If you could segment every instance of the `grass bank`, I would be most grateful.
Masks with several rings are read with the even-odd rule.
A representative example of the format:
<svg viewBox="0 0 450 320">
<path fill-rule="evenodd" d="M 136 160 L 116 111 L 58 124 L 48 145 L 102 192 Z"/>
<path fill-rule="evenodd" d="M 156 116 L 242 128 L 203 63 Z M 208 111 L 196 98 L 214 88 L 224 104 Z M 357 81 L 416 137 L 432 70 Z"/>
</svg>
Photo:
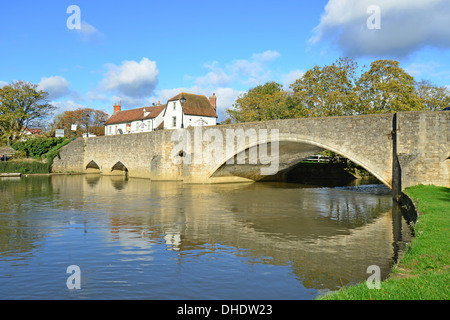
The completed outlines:
<svg viewBox="0 0 450 320">
<path fill-rule="evenodd" d="M 48 162 L 45 163 L 40 161 L 34 160 L 12 160 L 0 162 L 0 173 L 18 173 L 24 174 L 26 173 L 37 174 L 50 173 L 50 167 Z"/>
<path fill-rule="evenodd" d="M 414 202 L 418 215 L 417 221 L 413 227 L 415 236 L 397 265 L 393 269 L 388 279 L 381 281 L 381 289 L 369 289 L 365 283 L 345 288 L 318 298 L 322 300 L 448 300 L 450 296 L 450 272 L 449 268 L 450 260 L 449 250 L 450 246 L 449 234 L 450 228 L 450 188 L 421 185 L 405 189 L 405 193 Z"/>
<path fill-rule="evenodd" d="M 51 168 L 54 158 L 58 156 L 61 148 L 70 143 L 73 140 L 62 138 L 40 138 L 14 144 L 13 147 L 15 148 L 16 152 L 13 160 L 3 161 L 0 162 L 0 173 L 42 174 L 51 172 Z"/>
</svg>

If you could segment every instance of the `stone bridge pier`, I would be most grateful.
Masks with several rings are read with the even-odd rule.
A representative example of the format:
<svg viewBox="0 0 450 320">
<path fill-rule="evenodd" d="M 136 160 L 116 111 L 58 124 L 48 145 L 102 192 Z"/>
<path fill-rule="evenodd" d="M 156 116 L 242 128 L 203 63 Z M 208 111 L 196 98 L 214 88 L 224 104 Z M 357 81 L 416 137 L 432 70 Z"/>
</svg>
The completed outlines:
<svg viewBox="0 0 450 320">
<path fill-rule="evenodd" d="M 394 114 L 278 120 L 204 127 L 194 127 L 176 130 L 162 130 L 153 132 L 77 139 L 62 149 L 58 158 L 53 161 L 52 172 L 98 173 L 106 175 L 125 174 L 130 177 L 147 178 L 154 180 L 177 180 L 189 183 L 208 183 L 267 180 L 288 171 L 300 161 L 325 149 L 335 152 L 363 167 L 394 191 L 394 195 L 399 195 L 405 187 L 420 184 L 431 184 L 450 187 L 450 112 L 402 112 Z"/>
</svg>

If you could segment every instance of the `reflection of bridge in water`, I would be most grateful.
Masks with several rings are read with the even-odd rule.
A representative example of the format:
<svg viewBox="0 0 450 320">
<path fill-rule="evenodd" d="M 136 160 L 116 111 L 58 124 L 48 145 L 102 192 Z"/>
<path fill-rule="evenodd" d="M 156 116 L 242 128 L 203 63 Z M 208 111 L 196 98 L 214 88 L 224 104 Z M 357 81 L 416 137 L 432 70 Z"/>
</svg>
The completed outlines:
<svg viewBox="0 0 450 320">
<path fill-rule="evenodd" d="M 76 172 L 83 173 L 93 171 L 107 175 L 127 173 L 129 177 L 149 178 L 153 180 L 169 180 L 199 183 L 242 181 L 270 179 L 293 168 L 298 162 L 325 149 L 333 151 L 366 169 L 386 185 L 393 189 L 395 196 L 406 187 L 422 183 L 450 187 L 450 112 L 402 112 L 394 114 L 342 117 L 291 119 L 208 127 L 189 128 L 175 131 L 165 130 L 147 133 L 77 139 L 62 150 L 52 166 L 53 172 Z M 256 163 L 251 161 L 253 153 L 257 155 Z M 266 146 L 267 155 L 259 153 Z M 264 173 L 264 169 L 273 169 L 274 165 L 276 170 Z M 213 154 L 215 162 L 205 156 Z M 234 143 L 243 137 L 242 144 Z M 244 163 L 238 163 L 237 159 L 245 159 Z M 186 140 L 181 144 L 179 138 Z"/>
<path fill-rule="evenodd" d="M 175 182 L 155 182 L 145 179 L 128 179 L 118 176 L 85 175 L 81 176 L 53 176 L 51 180 L 53 189 L 59 195 L 58 204 L 73 207 L 74 203 L 80 203 L 79 210 L 85 212 L 103 211 L 104 219 L 109 221 L 109 229 L 105 230 L 105 237 L 110 241 L 129 242 L 148 251 L 148 256 L 139 255 L 139 259 L 152 259 L 151 246 L 164 243 L 169 250 L 174 250 L 188 261 L 202 255 L 217 253 L 233 248 L 240 256 L 249 258 L 250 263 L 284 266 L 289 265 L 306 287 L 332 289 L 367 278 L 366 267 L 373 264 L 380 266 L 384 277 L 388 274 L 392 265 L 392 258 L 398 254 L 396 246 L 399 240 L 407 240 L 408 229 L 394 205 L 394 213 L 390 198 L 342 190 L 317 188 L 313 189 L 300 188 L 296 185 L 264 183 L 216 184 L 212 185 L 186 184 Z"/>
</svg>

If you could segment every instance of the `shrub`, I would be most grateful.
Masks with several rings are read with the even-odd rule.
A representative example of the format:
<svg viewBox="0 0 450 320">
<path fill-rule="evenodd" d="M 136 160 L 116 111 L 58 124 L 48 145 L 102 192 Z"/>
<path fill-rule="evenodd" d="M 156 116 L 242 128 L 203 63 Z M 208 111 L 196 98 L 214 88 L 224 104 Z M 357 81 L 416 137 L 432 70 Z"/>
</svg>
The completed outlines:
<svg viewBox="0 0 450 320">
<path fill-rule="evenodd" d="M 16 150 L 14 157 L 20 159 L 26 158 L 27 156 L 27 155 L 26 151 L 22 150 L 18 150 L 17 152 Z"/>
<path fill-rule="evenodd" d="M 55 146 L 46 153 L 45 156 L 47 160 L 48 166 L 51 167 L 54 158 L 59 155 L 59 153 L 60 149 L 71 142 L 73 140 L 67 139 L 66 139 L 62 141 Z"/>
<path fill-rule="evenodd" d="M 15 143 L 10 146 L 17 151 L 24 151 L 27 157 L 38 158 L 47 153 L 54 147 L 68 139 L 62 137 L 60 138 L 55 138 L 39 137 L 24 141 L 20 141 Z"/>
<path fill-rule="evenodd" d="M 16 161 L 0 162 L 0 172 L 11 173 L 49 173 L 54 159 L 58 155 L 61 148 L 71 142 L 71 139 L 63 138 L 37 138 L 26 141 L 16 142 L 12 146 L 16 151 L 16 157 L 19 158 L 32 157 L 47 161 Z"/>
</svg>

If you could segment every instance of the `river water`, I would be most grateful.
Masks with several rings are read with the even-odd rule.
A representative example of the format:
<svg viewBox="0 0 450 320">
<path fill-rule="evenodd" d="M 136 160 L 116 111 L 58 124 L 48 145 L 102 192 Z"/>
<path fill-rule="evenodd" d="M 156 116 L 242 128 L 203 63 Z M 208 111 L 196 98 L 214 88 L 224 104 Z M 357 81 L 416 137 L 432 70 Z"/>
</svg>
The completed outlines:
<svg viewBox="0 0 450 320">
<path fill-rule="evenodd" d="M 382 185 L 372 185 L 326 188 L 289 183 L 252 183 L 199 185 L 91 175 L 55 175 L 0 179 L 0 299 L 257 299 L 310 300 L 331 290 L 364 281 L 373 273 L 366 272 L 369 266 L 379 266 L 383 280 L 410 238 L 409 229 L 386 187 Z M 78 266 L 78 271 L 67 270 L 68 266 Z"/>
</svg>

